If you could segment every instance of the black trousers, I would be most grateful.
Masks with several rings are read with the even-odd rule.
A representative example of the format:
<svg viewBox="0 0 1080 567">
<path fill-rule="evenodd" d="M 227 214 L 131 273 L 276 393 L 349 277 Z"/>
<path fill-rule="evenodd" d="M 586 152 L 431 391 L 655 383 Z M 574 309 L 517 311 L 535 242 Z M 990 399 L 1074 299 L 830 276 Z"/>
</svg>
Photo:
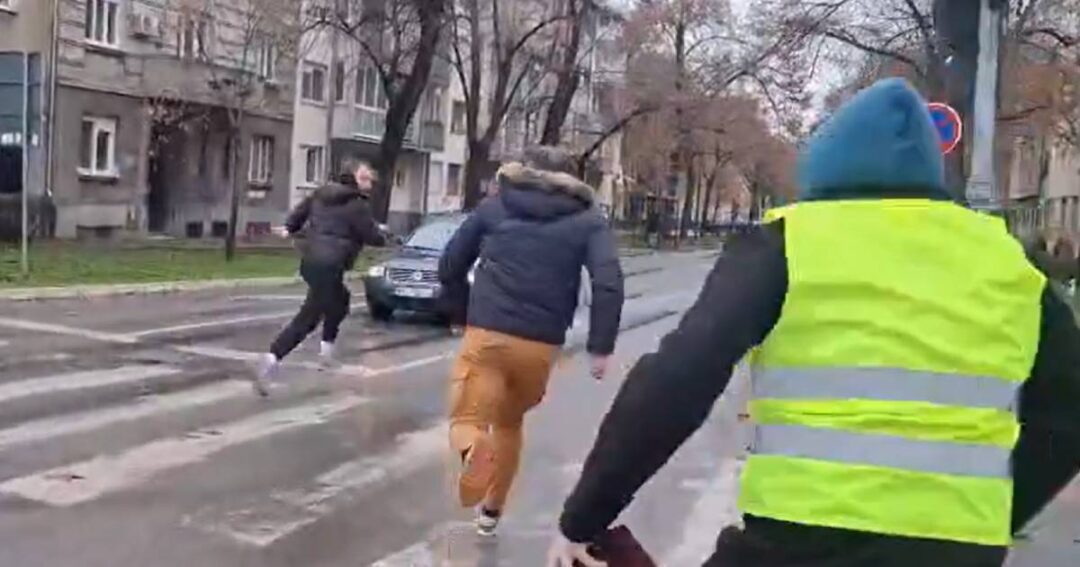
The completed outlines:
<svg viewBox="0 0 1080 567">
<path fill-rule="evenodd" d="M 301 343 L 322 322 L 322 341 L 334 342 L 338 335 L 341 323 L 348 316 L 351 296 L 343 282 L 344 270 L 338 267 L 303 261 L 300 267 L 301 275 L 308 287 L 307 295 L 297 314 L 279 334 L 272 344 L 270 351 L 281 360 Z"/>
<path fill-rule="evenodd" d="M 954 542 L 880 535 L 844 530 L 787 523 L 748 515 L 744 519 L 746 525 L 745 530 L 730 526 L 719 535 L 715 554 L 705 563 L 703 567 L 865 567 L 1001 567 L 1005 561 L 1008 549 L 1001 547 L 990 547 Z"/>
</svg>

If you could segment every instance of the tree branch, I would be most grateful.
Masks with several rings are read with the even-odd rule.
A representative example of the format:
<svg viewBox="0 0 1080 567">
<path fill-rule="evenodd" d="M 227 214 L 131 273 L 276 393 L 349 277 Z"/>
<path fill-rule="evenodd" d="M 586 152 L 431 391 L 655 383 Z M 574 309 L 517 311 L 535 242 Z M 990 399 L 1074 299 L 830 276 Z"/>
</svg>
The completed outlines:
<svg viewBox="0 0 1080 567">
<path fill-rule="evenodd" d="M 925 74 L 920 65 L 911 57 L 898 52 L 869 45 L 860 41 L 853 37 L 831 30 L 823 30 L 822 35 L 853 47 L 862 51 L 893 59 L 909 66 L 921 75 Z"/>
</svg>

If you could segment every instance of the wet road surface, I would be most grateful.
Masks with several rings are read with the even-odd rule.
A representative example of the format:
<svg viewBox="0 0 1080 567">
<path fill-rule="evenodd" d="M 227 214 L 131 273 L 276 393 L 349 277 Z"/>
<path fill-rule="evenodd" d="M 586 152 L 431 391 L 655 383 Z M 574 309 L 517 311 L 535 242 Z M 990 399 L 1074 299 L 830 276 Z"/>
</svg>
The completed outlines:
<svg viewBox="0 0 1080 567">
<path fill-rule="evenodd" d="M 0 565 L 25 567 L 258 566 L 540 566 L 563 499 L 572 486 L 599 423 L 628 367 L 642 354 L 652 349 L 695 298 L 713 260 L 709 253 L 642 256 L 624 260 L 628 292 L 622 335 L 611 375 L 601 384 L 588 379 L 582 348 L 586 326 L 583 313 L 570 335 L 566 360 L 556 369 L 546 402 L 528 418 L 523 470 L 498 539 L 479 539 L 471 528 L 471 513 L 456 508 L 451 499 L 454 467 L 446 450 L 445 376 L 458 340 L 421 318 L 403 318 L 388 324 L 372 323 L 358 300 L 338 342 L 342 367 L 326 372 L 315 362 L 316 336 L 293 355 L 270 400 L 255 399 L 247 382 L 248 367 L 297 308 L 304 292 L 300 287 L 0 304 Z M 742 371 L 708 423 L 646 487 L 623 517 L 662 565 L 700 565 L 722 525 L 737 521 L 733 485 L 748 432 L 736 419 L 746 389 Z M 1014 565 L 1075 565 L 1072 538 L 1080 532 L 1065 496 L 1018 554 Z"/>
</svg>

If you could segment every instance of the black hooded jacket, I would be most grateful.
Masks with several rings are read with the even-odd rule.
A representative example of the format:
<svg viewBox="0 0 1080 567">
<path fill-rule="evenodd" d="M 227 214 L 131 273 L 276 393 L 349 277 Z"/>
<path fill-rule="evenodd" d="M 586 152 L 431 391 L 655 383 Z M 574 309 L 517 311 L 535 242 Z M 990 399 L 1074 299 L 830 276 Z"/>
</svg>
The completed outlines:
<svg viewBox="0 0 1080 567">
<path fill-rule="evenodd" d="M 593 205 L 593 190 L 569 174 L 540 170 L 513 163 L 502 167 L 498 174 L 499 194 L 485 200 L 459 229 L 447 247 L 440 264 L 440 279 L 446 287 L 460 288 L 479 257 L 468 308 L 468 325 L 549 344 L 561 345 L 572 322 L 577 305 L 583 265 L 589 271 L 593 291 L 588 351 L 595 354 L 610 354 L 614 349 L 623 303 L 623 279 L 614 238 L 605 221 Z"/>
<path fill-rule="evenodd" d="M 364 245 L 385 246 L 385 239 L 374 220 L 367 198 L 357 187 L 341 184 L 329 184 L 319 189 L 312 195 L 306 198 L 291 211 L 284 224 L 289 234 L 303 237 L 302 249 L 304 261 L 345 270 L 351 269 Z"/>
</svg>

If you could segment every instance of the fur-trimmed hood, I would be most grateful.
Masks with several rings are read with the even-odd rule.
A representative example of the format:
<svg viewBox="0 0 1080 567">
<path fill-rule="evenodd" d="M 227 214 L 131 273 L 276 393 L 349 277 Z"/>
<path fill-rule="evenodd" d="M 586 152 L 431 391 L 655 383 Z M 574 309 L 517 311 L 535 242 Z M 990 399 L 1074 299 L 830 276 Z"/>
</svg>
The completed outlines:
<svg viewBox="0 0 1080 567">
<path fill-rule="evenodd" d="M 507 208 L 514 216 L 539 219 L 552 219 L 578 213 L 591 208 L 594 202 L 594 192 L 591 187 L 570 174 L 533 168 L 514 162 L 502 166 L 497 173 L 497 180 L 499 184 L 499 197 Z"/>
</svg>

